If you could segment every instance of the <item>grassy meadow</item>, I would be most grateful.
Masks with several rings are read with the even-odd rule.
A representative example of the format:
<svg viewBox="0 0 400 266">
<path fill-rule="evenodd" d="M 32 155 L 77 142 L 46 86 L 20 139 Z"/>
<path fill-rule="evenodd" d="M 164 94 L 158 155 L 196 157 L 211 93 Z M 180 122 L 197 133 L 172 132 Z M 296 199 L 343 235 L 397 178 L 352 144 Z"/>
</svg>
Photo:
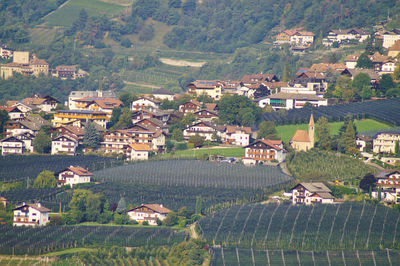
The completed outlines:
<svg viewBox="0 0 400 266">
<path fill-rule="evenodd" d="M 177 151 L 173 154 L 175 155 L 168 154 L 164 154 L 159 157 L 165 159 L 174 157 L 176 158 L 183 157 L 188 158 L 186 157 L 191 157 L 195 158 L 200 157 L 205 154 L 212 155 L 220 155 L 226 157 L 243 157 L 244 155 L 244 149 L 241 147 L 236 147 L 232 148 L 207 148 L 197 149 L 183 150 Z"/>
<path fill-rule="evenodd" d="M 308 130 L 308 124 L 299 124 L 297 125 L 282 125 L 276 127 L 278 135 L 284 142 L 288 142 L 293 136 L 298 129 L 304 130 Z M 377 130 L 381 129 L 390 128 L 390 126 L 386 124 L 370 119 L 364 119 L 362 120 L 356 120 L 355 122 L 358 132 L 369 130 Z M 340 128 L 344 122 L 333 122 L 329 123 L 330 127 L 330 131 L 332 135 L 338 134 Z"/>
</svg>

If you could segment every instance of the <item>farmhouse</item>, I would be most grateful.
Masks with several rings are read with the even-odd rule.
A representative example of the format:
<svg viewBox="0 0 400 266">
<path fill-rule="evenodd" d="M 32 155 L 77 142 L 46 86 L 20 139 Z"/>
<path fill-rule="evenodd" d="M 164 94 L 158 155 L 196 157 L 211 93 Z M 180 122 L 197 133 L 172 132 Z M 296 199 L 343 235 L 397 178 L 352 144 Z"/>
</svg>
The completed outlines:
<svg viewBox="0 0 400 266">
<path fill-rule="evenodd" d="M 229 125 L 225 127 L 224 141 L 227 143 L 240 146 L 245 146 L 249 145 L 252 132 L 251 128 L 249 127 L 229 126 Z"/>
<path fill-rule="evenodd" d="M 189 139 L 192 136 L 198 135 L 202 137 L 206 140 L 210 140 L 210 141 L 214 140 L 212 136 L 216 134 L 216 135 L 221 137 L 222 138 L 224 133 L 225 127 L 223 126 L 217 125 L 210 122 L 204 121 L 198 121 L 189 126 L 183 131 L 183 135 L 185 139 Z"/>
<path fill-rule="evenodd" d="M 157 225 L 157 219 L 161 221 L 163 221 L 171 211 L 160 204 L 143 204 L 139 206 L 132 209 L 126 212 L 131 220 L 135 220 L 140 223 L 142 223 L 146 221 L 151 225 Z"/>
<path fill-rule="evenodd" d="M 72 187 L 77 184 L 84 183 L 89 183 L 91 180 L 91 176 L 94 175 L 85 169 L 79 166 L 71 166 L 55 174 L 58 175 L 58 186 L 66 185 L 70 185 Z"/>
<path fill-rule="evenodd" d="M 128 145 L 126 152 L 126 156 L 128 160 L 133 160 L 131 161 L 138 160 L 148 160 L 149 157 L 149 153 L 153 151 L 152 148 L 148 145 L 146 144 L 132 143 Z"/>
<path fill-rule="evenodd" d="M 219 117 L 218 113 L 215 111 L 204 109 L 194 112 L 194 114 L 199 120 L 208 121 L 212 121 L 214 119 L 218 119 Z"/>
<path fill-rule="evenodd" d="M 154 97 L 155 98 L 161 100 L 165 100 L 173 101 L 174 99 L 174 93 L 173 93 L 168 90 L 164 88 L 160 88 L 153 91 L 152 94 Z"/>
<path fill-rule="evenodd" d="M 31 106 L 45 112 L 49 112 L 55 109 L 58 103 L 60 103 L 58 100 L 52 97 L 47 95 L 43 96 L 39 95 L 34 95 L 31 97 L 29 97 L 22 100 L 22 103 L 27 104 L 25 105 Z"/>
<path fill-rule="evenodd" d="M 131 103 L 131 111 L 137 111 L 147 109 L 152 110 L 159 109 L 161 102 L 157 100 L 151 98 L 145 97 L 140 97 L 140 98 L 136 100 Z"/>
<path fill-rule="evenodd" d="M 385 202 L 390 203 L 396 203 L 400 202 L 400 171 L 396 170 L 384 170 L 376 175 L 377 182 L 376 185 L 383 190 L 381 192 L 381 197 Z"/>
<path fill-rule="evenodd" d="M 25 203 L 12 210 L 14 211 L 13 222 L 13 226 L 30 226 L 34 227 L 39 226 L 43 226 L 47 224 L 48 223 L 50 219 L 48 213 L 49 215 L 50 210 L 45 207 L 40 204 L 42 203 L 29 204 L 25 204 Z"/>
<path fill-rule="evenodd" d="M 331 194 L 331 190 L 324 184 L 320 182 L 315 182 L 307 183 L 309 182 L 304 182 L 298 184 L 292 188 L 292 204 L 304 204 L 309 205 L 315 203 L 334 203 L 335 197 Z"/>
<path fill-rule="evenodd" d="M 201 106 L 202 104 L 196 100 L 191 100 L 184 103 L 179 106 L 179 111 L 185 114 L 189 112 L 193 113 L 201 109 Z"/>
<path fill-rule="evenodd" d="M 245 165 L 253 165 L 262 163 L 275 161 L 277 162 L 281 162 L 284 160 L 285 156 L 282 141 L 280 140 L 276 140 L 262 139 L 256 141 L 249 145 L 245 146 L 245 155 L 242 160 Z"/>
<path fill-rule="evenodd" d="M 14 106 L 10 107 L 6 106 L 0 106 L 0 110 L 4 110 L 7 111 L 9 116 L 11 120 L 17 120 L 21 119 L 25 117 L 25 113 L 20 110 L 18 106 Z"/>
<path fill-rule="evenodd" d="M 369 36 L 369 34 L 363 30 L 359 29 L 349 29 L 347 30 L 332 30 L 328 32 L 326 46 L 330 46 L 335 42 L 339 43 L 339 44 L 343 43 L 347 43 L 352 41 L 361 42 L 365 41 Z"/>
<path fill-rule="evenodd" d="M 290 141 L 290 143 L 291 147 L 297 151 L 306 151 L 314 147 L 314 134 L 315 126 L 314 121 L 313 114 L 311 114 L 309 123 L 308 128 L 308 132 L 304 130 L 297 130 L 294 135 Z"/>
</svg>

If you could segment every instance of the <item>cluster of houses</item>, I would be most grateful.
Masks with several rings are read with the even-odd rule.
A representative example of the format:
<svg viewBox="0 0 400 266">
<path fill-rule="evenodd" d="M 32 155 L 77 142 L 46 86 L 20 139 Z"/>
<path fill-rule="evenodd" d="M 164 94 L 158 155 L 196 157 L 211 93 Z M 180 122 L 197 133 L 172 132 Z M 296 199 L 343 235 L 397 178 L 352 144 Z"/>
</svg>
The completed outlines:
<svg viewBox="0 0 400 266">
<path fill-rule="evenodd" d="M 54 69 L 50 69 L 48 63 L 44 60 L 38 58 L 33 53 L 32 57 L 28 51 L 14 51 L 9 48 L 4 46 L 0 46 L 0 57 L 8 59 L 12 58 L 13 60 L 11 63 L 1 64 L 0 69 L 0 79 L 8 79 L 14 75 L 14 73 L 19 73 L 25 75 L 31 75 L 38 76 L 42 74 L 46 76 L 50 74 L 53 76 L 58 77 L 62 79 L 74 79 L 83 77 L 89 74 L 87 72 L 77 68 L 76 66 L 58 66 Z"/>
</svg>

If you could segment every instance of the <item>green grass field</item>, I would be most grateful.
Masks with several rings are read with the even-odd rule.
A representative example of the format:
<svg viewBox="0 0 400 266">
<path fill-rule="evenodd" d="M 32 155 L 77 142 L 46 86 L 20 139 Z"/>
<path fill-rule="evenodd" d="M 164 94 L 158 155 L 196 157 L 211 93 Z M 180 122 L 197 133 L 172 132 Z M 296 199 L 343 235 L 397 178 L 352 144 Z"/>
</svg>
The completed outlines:
<svg viewBox="0 0 400 266">
<path fill-rule="evenodd" d="M 308 124 L 299 124 L 297 125 L 287 125 L 277 126 L 276 129 L 277 129 L 278 135 L 284 142 L 288 142 L 293 136 L 297 129 L 307 130 L 308 128 Z M 390 126 L 386 124 L 370 119 L 366 119 L 364 120 L 356 120 L 355 122 L 357 129 L 358 132 L 360 132 L 368 130 L 375 130 L 387 128 L 390 128 Z M 332 122 L 334 123 L 329 123 L 330 127 L 330 131 L 332 135 L 338 134 L 340 128 L 343 124 L 343 122 Z"/>
<path fill-rule="evenodd" d="M 113 15 L 123 11 L 126 7 L 118 4 L 105 2 L 97 0 L 69 0 L 67 4 L 57 10 L 53 13 L 44 18 L 47 25 L 52 26 L 62 26 L 67 27 L 71 26 L 73 22 L 77 19 L 81 10 L 85 9 L 89 16 L 103 14 L 109 15 Z"/>
<path fill-rule="evenodd" d="M 241 147 L 235 147 L 233 148 L 208 148 L 198 149 L 184 150 L 176 151 L 174 155 L 168 154 L 164 154 L 159 157 L 165 159 L 175 157 L 175 158 L 184 157 L 186 158 L 191 157 L 195 158 L 200 157 L 205 154 L 212 155 L 220 155 L 226 157 L 243 157 L 244 155 L 244 149 Z"/>
</svg>

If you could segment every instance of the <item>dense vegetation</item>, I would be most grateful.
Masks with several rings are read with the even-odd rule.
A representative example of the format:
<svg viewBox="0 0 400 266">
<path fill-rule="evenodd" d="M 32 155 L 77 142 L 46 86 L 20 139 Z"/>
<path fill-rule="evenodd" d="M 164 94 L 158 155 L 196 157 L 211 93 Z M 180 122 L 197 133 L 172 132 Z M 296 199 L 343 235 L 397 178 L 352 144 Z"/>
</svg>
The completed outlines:
<svg viewBox="0 0 400 266">
<path fill-rule="evenodd" d="M 14 254 L 18 255 L 29 254 L 41 254 L 62 249 L 94 245 L 111 246 L 127 246 L 134 247 L 150 245 L 155 246 L 167 245 L 183 241 L 186 236 L 184 231 L 177 231 L 167 228 L 124 227 L 104 226 L 48 226 L 39 228 L 23 227 L 13 227 L 9 225 L 0 225 L 0 254 Z"/>
<path fill-rule="evenodd" d="M 212 260 L 210 264 L 211 266 L 220 265 L 370 265 L 375 263 L 377 265 L 391 265 L 400 263 L 400 255 L 397 251 L 393 250 L 361 251 L 323 251 L 325 252 L 309 251 L 279 250 L 265 250 L 247 249 L 241 248 L 237 249 L 231 248 L 212 248 Z"/>
<path fill-rule="evenodd" d="M 319 180 L 332 181 L 337 180 L 346 181 L 354 179 L 357 177 L 362 177 L 368 173 L 374 173 L 377 171 L 371 167 L 366 165 L 358 159 L 349 156 L 326 151 L 319 151 L 314 150 L 306 152 L 298 152 L 287 157 L 287 167 L 295 178 L 302 180 Z"/>
<path fill-rule="evenodd" d="M 122 164 L 122 161 L 113 158 L 94 156 L 63 156 L 37 155 L 23 156 L 12 155 L 8 156 L 4 156 L 0 157 L 0 180 L 8 180 L 8 181 L 25 179 L 29 178 L 33 181 L 39 173 L 46 169 L 54 172 L 60 171 L 70 166 L 80 166 L 92 171 Z"/>
<path fill-rule="evenodd" d="M 271 186 L 283 184 L 290 182 L 292 178 L 282 173 L 278 167 L 270 166 L 258 166 L 250 168 L 237 164 L 226 164 L 213 162 L 189 160 L 167 160 L 163 161 L 154 161 L 133 163 L 129 165 L 106 169 L 94 172 L 94 176 L 97 181 L 120 182 L 126 183 L 128 182 L 171 186 L 182 185 L 190 187 L 210 187 L 233 188 L 267 188 Z"/>
<path fill-rule="evenodd" d="M 344 120 L 345 118 L 350 116 L 357 119 L 364 118 L 370 118 L 393 125 L 400 125 L 400 98 L 392 98 L 394 99 L 377 100 L 365 102 L 352 103 L 348 104 L 343 104 L 310 108 L 294 109 L 286 111 L 269 113 L 264 114 L 265 119 L 268 120 L 274 121 L 278 124 L 287 124 L 308 123 L 311 113 L 313 113 L 315 121 L 322 116 L 327 118 L 331 121 L 337 121 Z"/>
<path fill-rule="evenodd" d="M 379 205 L 355 202 L 348 202 L 343 204 L 331 205 L 315 205 L 311 206 L 286 204 L 261 204 L 239 205 L 217 212 L 199 221 L 199 227 L 203 236 L 210 244 L 221 245 L 225 247 L 239 247 L 259 249 L 312 250 L 316 251 L 329 250 L 376 250 L 384 248 L 398 248 L 400 232 L 397 228 L 400 216 L 398 212 L 390 208 Z"/>
</svg>

